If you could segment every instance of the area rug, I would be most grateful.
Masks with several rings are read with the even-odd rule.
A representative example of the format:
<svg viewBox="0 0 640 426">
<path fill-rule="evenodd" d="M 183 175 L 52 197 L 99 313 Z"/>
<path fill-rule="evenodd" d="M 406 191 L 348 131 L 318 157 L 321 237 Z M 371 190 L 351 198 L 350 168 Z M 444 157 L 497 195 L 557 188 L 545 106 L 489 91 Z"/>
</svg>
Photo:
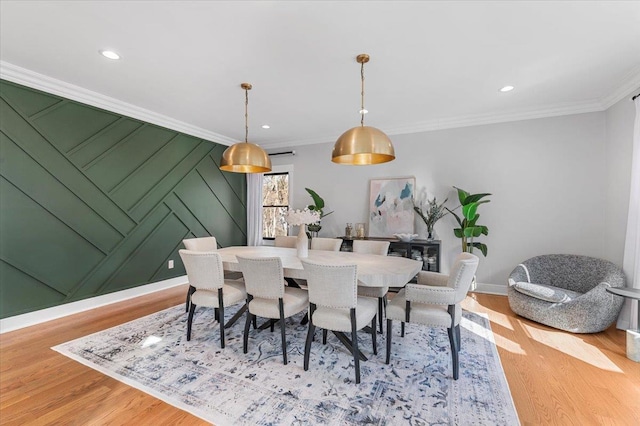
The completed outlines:
<svg viewBox="0 0 640 426">
<path fill-rule="evenodd" d="M 186 315 L 181 305 L 54 347 L 60 353 L 216 425 L 519 425 L 518 419 L 494 342 L 488 318 L 465 311 L 461 327 L 460 378 L 453 381 L 449 343 L 446 331 L 408 324 L 405 337 L 401 339 L 399 323 L 395 328 L 390 366 L 385 364 L 385 340 L 378 334 L 378 355 L 373 355 L 370 335 L 362 333 L 358 340 L 361 350 L 370 360 L 361 363 L 361 383 L 356 386 L 352 356 L 331 333 L 326 345 L 322 344 L 320 331 L 312 347 L 309 371 L 303 371 L 303 356 L 307 326 L 300 325 L 301 315 L 287 320 L 288 364 L 283 366 L 279 328 L 275 332 L 251 330 L 248 354 L 242 353 L 242 335 L 244 318 L 226 331 L 226 349 L 220 349 L 218 325 L 213 316 L 213 309 L 199 308 L 194 318 L 192 341 L 186 341 Z"/>
</svg>

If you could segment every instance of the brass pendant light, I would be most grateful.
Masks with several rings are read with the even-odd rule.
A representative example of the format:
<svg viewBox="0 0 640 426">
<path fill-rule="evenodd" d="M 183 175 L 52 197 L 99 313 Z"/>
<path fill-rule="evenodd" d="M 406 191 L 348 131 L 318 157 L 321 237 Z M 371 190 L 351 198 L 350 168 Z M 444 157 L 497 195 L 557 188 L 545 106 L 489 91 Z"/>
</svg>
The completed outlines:
<svg viewBox="0 0 640 426">
<path fill-rule="evenodd" d="M 252 85 L 248 83 L 242 83 L 241 88 L 245 90 L 245 139 L 244 143 L 240 142 L 228 147 L 223 153 L 219 168 L 224 171 L 242 173 L 261 173 L 270 172 L 272 168 L 270 159 L 267 153 L 259 146 L 248 142 L 248 91 L 252 89 Z"/>
<path fill-rule="evenodd" d="M 332 154 L 332 160 L 334 163 L 351 165 L 367 165 L 385 163 L 395 159 L 395 153 L 391 141 L 385 133 L 375 127 L 364 126 L 364 115 L 366 110 L 364 108 L 364 64 L 368 62 L 370 58 L 368 54 L 359 54 L 356 59 L 361 65 L 361 125 L 348 130 L 339 137 L 334 146 Z"/>
</svg>

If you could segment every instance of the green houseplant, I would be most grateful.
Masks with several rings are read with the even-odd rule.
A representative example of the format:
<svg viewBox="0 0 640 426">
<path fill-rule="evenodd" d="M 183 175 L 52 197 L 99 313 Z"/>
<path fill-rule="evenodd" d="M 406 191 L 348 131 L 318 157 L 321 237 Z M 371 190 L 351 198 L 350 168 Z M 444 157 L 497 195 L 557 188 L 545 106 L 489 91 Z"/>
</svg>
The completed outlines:
<svg viewBox="0 0 640 426">
<path fill-rule="evenodd" d="M 317 235 L 321 228 L 320 221 L 323 217 L 327 216 L 334 211 L 327 212 L 329 213 L 324 213 L 325 203 L 323 198 L 318 195 L 315 191 L 309 188 L 304 188 L 308 192 L 312 199 L 314 204 L 308 205 L 308 210 L 318 212 L 320 215 L 320 219 L 317 223 L 308 225 L 307 228 L 309 231 Z"/>
<path fill-rule="evenodd" d="M 472 253 L 474 248 L 479 249 L 486 258 L 487 254 L 487 246 L 483 243 L 474 241 L 474 239 L 483 235 L 488 235 L 488 228 L 483 225 L 479 225 L 477 221 L 480 215 L 477 212 L 479 205 L 490 202 L 490 200 L 482 199 L 493 194 L 485 193 L 471 194 L 464 190 L 453 186 L 457 191 L 461 209 L 461 216 L 448 208 L 446 208 L 455 218 L 458 223 L 459 227 L 454 229 L 455 236 L 461 239 L 462 245 L 462 252 L 467 252 Z"/>
</svg>

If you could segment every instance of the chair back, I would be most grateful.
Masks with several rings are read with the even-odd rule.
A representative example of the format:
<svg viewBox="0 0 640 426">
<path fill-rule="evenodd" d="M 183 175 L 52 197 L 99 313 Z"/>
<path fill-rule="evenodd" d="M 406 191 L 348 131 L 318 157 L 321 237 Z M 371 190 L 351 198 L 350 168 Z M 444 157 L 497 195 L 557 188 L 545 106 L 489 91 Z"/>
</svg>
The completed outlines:
<svg viewBox="0 0 640 426">
<path fill-rule="evenodd" d="M 388 241 L 357 240 L 353 240 L 353 252 L 367 254 L 381 255 L 386 256 L 388 253 L 390 242 Z"/>
<path fill-rule="evenodd" d="M 314 250 L 335 251 L 339 251 L 343 240 L 339 238 L 326 238 L 316 237 L 311 239 L 311 249 Z"/>
<path fill-rule="evenodd" d="M 197 289 L 215 290 L 222 287 L 224 283 L 224 273 L 221 255 L 219 253 L 210 251 L 208 252 L 195 251 L 180 249 L 179 253 L 185 267 L 187 273 L 189 284 Z"/>
<path fill-rule="evenodd" d="M 246 292 L 255 297 L 265 299 L 278 299 L 284 297 L 284 279 L 281 259 L 277 257 L 247 258 L 236 255 L 239 265 L 244 277 Z"/>
<path fill-rule="evenodd" d="M 217 241 L 215 237 L 201 237 L 199 238 L 183 239 L 183 243 L 186 249 L 192 251 L 204 251 L 208 252 L 217 250 Z"/>
<path fill-rule="evenodd" d="M 456 290 L 455 295 L 456 303 L 460 303 L 465 297 L 473 281 L 479 262 L 479 258 L 471 253 L 459 253 L 450 272 L 447 287 L 453 288 Z"/>
<path fill-rule="evenodd" d="M 306 260 L 301 260 L 304 269 L 306 274 L 309 297 L 309 302 L 321 306 L 336 308 L 355 308 L 357 303 L 357 265 L 336 265 L 319 263 Z"/>
<path fill-rule="evenodd" d="M 274 241 L 274 245 L 275 247 L 296 248 L 296 244 L 297 238 L 296 236 L 276 236 Z"/>
</svg>

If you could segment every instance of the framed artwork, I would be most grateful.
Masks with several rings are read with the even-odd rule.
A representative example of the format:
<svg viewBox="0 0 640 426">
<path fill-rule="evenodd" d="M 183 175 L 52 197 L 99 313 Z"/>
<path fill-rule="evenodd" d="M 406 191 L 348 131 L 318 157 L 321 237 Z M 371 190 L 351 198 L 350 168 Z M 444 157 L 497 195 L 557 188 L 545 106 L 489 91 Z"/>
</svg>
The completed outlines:
<svg viewBox="0 0 640 426">
<path fill-rule="evenodd" d="M 413 233 L 414 229 L 414 215 L 412 199 L 414 194 L 415 182 L 415 177 L 406 177 L 402 178 L 380 179 L 372 179 L 370 182 L 370 197 L 369 204 L 370 208 L 369 221 L 369 237 L 393 237 L 393 234 L 400 233 Z"/>
</svg>

